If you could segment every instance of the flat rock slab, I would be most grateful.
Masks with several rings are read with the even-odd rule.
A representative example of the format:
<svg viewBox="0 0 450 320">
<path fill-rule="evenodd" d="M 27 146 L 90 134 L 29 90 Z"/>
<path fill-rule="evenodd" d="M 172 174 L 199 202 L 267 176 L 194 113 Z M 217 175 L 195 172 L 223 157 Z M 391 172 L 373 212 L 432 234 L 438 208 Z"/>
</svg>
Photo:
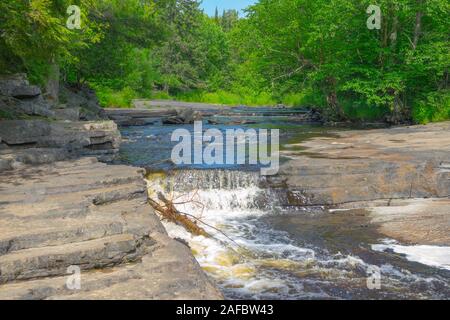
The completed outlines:
<svg viewBox="0 0 450 320">
<path fill-rule="evenodd" d="M 392 201 L 387 204 L 369 208 L 371 222 L 378 226 L 378 231 L 388 238 L 395 239 L 403 243 L 412 244 L 441 245 L 450 246 L 450 199 L 443 199 L 412 199 L 396 200 Z"/>
<path fill-rule="evenodd" d="M 450 121 L 422 126 L 415 126 L 386 129 L 343 131 L 336 132 L 334 137 L 325 137 L 315 138 L 287 147 L 283 154 L 290 159 L 280 168 L 280 176 L 269 178 L 272 184 L 286 188 L 285 204 L 297 206 L 324 206 L 329 208 L 334 215 L 348 215 L 356 211 L 368 218 L 367 224 L 376 229 L 381 238 L 392 239 L 408 245 L 450 245 Z"/>
<path fill-rule="evenodd" d="M 271 179 L 273 184 L 284 185 L 288 188 L 287 205 L 335 205 L 352 202 L 382 199 L 415 198 L 435 197 L 440 198 L 450 196 L 450 122 L 429 125 L 358 131 L 335 132 L 337 137 L 315 138 L 289 146 L 281 155 L 291 159 L 281 166 L 279 176 Z"/>
<path fill-rule="evenodd" d="M 117 125 L 122 126 L 139 126 L 150 125 L 155 123 L 164 117 L 176 116 L 178 112 L 174 109 L 160 110 L 133 109 L 115 109 L 109 108 L 105 110 L 105 114 L 109 119 L 114 121 Z"/>
<path fill-rule="evenodd" d="M 164 234 L 158 240 L 159 245 L 152 253 L 143 257 L 140 263 L 125 264 L 107 269 L 86 271 L 81 273 L 81 287 L 77 290 L 69 290 L 66 283 L 69 275 L 9 284 L 0 286 L 0 299 L 12 299 L 19 300 L 41 299 L 66 300 L 70 299 L 85 300 L 103 300 L 107 299 L 128 300 L 200 300 L 223 299 L 222 295 L 200 269 L 194 258 L 185 245 L 169 238 Z"/>
<path fill-rule="evenodd" d="M 4 75 L 0 76 L 0 95 L 8 96 L 12 96 L 18 98 L 30 98 L 35 97 L 41 94 L 41 90 L 38 86 L 30 85 L 25 74 L 17 74 L 13 75 Z"/>
<path fill-rule="evenodd" d="M 0 181 L 0 299 L 204 299 L 222 298 L 221 294 L 203 272 L 186 245 L 169 238 L 158 218 L 147 203 L 147 192 L 142 169 L 125 166 L 112 166 L 100 163 L 94 158 L 84 158 L 79 160 L 65 161 L 39 166 L 26 166 L 20 169 L 4 172 Z M 81 290 L 70 290 L 66 285 L 69 266 L 78 266 L 82 272 Z"/>
</svg>

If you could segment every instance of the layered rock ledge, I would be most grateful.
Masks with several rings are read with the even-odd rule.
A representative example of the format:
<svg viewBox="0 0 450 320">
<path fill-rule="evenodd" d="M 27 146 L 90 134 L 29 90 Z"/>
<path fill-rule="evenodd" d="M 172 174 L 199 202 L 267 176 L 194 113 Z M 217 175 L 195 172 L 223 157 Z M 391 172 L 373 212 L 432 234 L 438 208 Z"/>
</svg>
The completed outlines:
<svg viewBox="0 0 450 320">
<path fill-rule="evenodd" d="M 5 120 L 0 122 L 0 171 L 13 169 L 25 164 L 32 164 L 36 165 L 41 164 L 84 156 L 92 156 L 106 162 L 112 161 L 118 153 L 121 141 L 121 136 L 116 124 L 112 121 L 92 122 L 53 121 L 43 120 Z"/>
<path fill-rule="evenodd" d="M 0 76 L 0 299 L 221 299 L 222 295 L 201 269 L 186 245 L 169 237 L 157 216 L 147 202 L 147 191 L 142 169 L 124 166 L 107 165 L 98 161 L 111 162 L 116 158 L 122 138 L 115 122 L 104 120 L 105 116 L 93 91 L 83 86 L 62 87 L 57 99 L 47 97 L 40 88 L 29 83 L 25 74 Z M 81 289 L 66 284 L 73 272 L 73 266 L 81 269 Z"/>
<path fill-rule="evenodd" d="M 0 119 L 12 119 L 45 118 L 55 120 L 62 120 L 79 121 L 77 120 L 89 121 L 106 120 L 103 110 L 100 106 L 98 100 L 94 91 L 87 87 L 82 85 L 67 86 L 61 86 L 59 93 L 59 97 L 56 99 L 50 95 L 41 91 L 40 87 L 30 84 L 26 74 L 13 74 L 11 75 L 0 75 Z"/>
<path fill-rule="evenodd" d="M 84 158 L 79 160 L 64 161 L 40 166 L 26 166 L 19 169 L 3 172 L 0 184 L 0 299 L 217 299 L 223 297 L 203 272 L 186 245 L 169 237 L 159 220 L 147 202 L 147 193 L 142 169 L 100 163 L 94 158 Z M 81 289 L 71 291 L 66 284 L 69 276 L 67 268 L 74 265 L 81 268 Z"/>
</svg>

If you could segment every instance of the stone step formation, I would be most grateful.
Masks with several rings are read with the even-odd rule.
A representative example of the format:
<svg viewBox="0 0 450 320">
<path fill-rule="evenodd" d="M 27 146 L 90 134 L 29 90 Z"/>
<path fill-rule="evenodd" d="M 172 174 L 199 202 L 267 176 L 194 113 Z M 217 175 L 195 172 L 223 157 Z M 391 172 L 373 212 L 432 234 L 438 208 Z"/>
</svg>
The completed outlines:
<svg viewBox="0 0 450 320">
<path fill-rule="evenodd" d="M 209 299 L 222 298 L 221 294 L 203 272 L 186 245 L 168 237 L 159 219 L 147 203 L 147 193 L 142 169 L 123 166 L 106 165 L 93 158 L 84 158 L 79 160 L 63 161 L 36 167 L 26 166 L 18 170 L 12 170 L 2 173 L 0 184 L 0 299 L 151 299 Z M 67 285 L 69 266 L 78 266 L 81 270 L 81 289 L 72 291 Z"/>
<path fill-rule="evenodd" d="M 217 299 L 223 296 L 201 269 L 186 245 L 169 237 L 157 216 L 147 202 L 147 190 L 143 169 L 117 165 L 108 165 L 101 162 L 112 162 L 117 156 L 122 138 L 115 122 L 107 120 L 92 90 L 82 87 L 62 87 L 59 101 L 47 99 L 38 86 L 29 85 L 26 74 L 0 76 L 0 299 Z M 75 289 L 67 284 L 74 266 L 81 270 L 80 287 Z"/>
</svg>

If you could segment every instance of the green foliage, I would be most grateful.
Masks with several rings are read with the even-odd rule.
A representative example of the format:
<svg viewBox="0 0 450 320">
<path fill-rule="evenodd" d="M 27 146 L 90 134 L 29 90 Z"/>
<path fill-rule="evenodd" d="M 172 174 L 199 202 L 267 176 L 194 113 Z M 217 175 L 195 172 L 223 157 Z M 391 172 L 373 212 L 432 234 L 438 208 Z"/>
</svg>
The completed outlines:
<svg viewBox="0 0 450 320">
<path fill-rule="evenodd" d="M 304 88 L 301 92 L 293 93 L 286 93 L 281 95 L 282 99 L 281 100 L 282 104 L 289 106 L 296 107 L 312 107 L 323 106 L 327 103 L 322 94 L 317 92 L 311 88 Z"/>
<path fill-rule="evenodd" d="M 65 78 L 72 82 L 89 82 L 100 91 L 101 101 L 104 105 L 124 106 L 131 96 L 131 91 L 135 93 L 134 98 L 152 97 L 154 92 L 165 92 L 166 96 L 181 94 L 191 91 L 203 90 L 214 91 L 224 88 L 228 79 L 229 58 L 228 41 L 222 27 L 201 12 L 196 1 L 188 0 L 173 0 L 151 1 L 132 0 L 116 1 L 99 1 L 98 10 L 88 14 L 98 24 L 105 24 L 103 40 L 77 52 L 77 61 L 71 61 L 63 66 Z"/>
<path fill-rule="evenodd" d="M 405 0 L 382 0 L 377 3 L 382 9 L 382 30 L 369 30 L 366 25 L 366 8 L 372 3 L 367 0 L 261 0 L 248 9 L 248 19 L 237 25 L 238 29 L 232 32 L 237 48 L 237 63 L 248 67 L 259 83 L 250 82 L 252 87 L 257 86 L 261 89 L 268 88 L 289 104 L 306 104 L 302 92 L 312 89 L 314 93 L 306 95 L 314 98 L 329 115 L 334 114 L 337 119 L 369 119 L 387 116 L 395 122 L 409 119 L 413 102 L 429 93 L 448 87 L 448 70 L 450 58 L 447 33 L 443 30 L 450 30 L 448 15 L 450 4 L 444 0 L 415 1 Z M 320 94 L 323 99 L 316 99 Z"/>
<path fill-rule="evenodd" d="M 357 122 L 376 121 L 384 118 L 391 111 L 385 106 L 381 106 L 371 105 L 365 104 L 363 99 L 343 99 L 339 101 L 342 106 L 343 111 L 346 116 L 349 120 Z"/>
<path fill-rule="evenodd" d="M 169 10 L 169 14 L 172 18 L 167 20 L 169 35 L 165 42 L 159 47 L 155 48 L 153 57 L 156 62 L 156 67 L 162 76 L 154 83 L 158 89 L 174 94 L 192 90 L 216 89 L 222 86 L 224 69 L 228 66 L 228 44 L 223 30 L 210 18 L 205 16 L 198 8 L 198 2 L 189 0 L 177 0 Z"/>
<path fill-rule="evenodd" d="M 96 91 L 97 96 L 101 105 L 105 107 L 122 108 L 131 108 L 131 101 L 139 97 L 138 93 L 129 87 L 125 87 L 119 90 L 115 90 L 108 87 L 96 85 L 91 85 Z"/>
<path fill-rule="evenodd" d="M 95 7 L 93 0 L 80 0 L 76 1 L 62 0 L 31 0 L 29 1 L 1 1 L 0 6 L 0 29 L 2 33 L 1 46 L 3 51 L 0 64 L 5 66 L 6 72 L 26 71 L 31 74 L 31 79 L 38 83 L 43 83 L 48 75 L 49 65 L 66 61 L 77 60 L 73 53 L 78 50 L 98 41 L 101 37 L 100 26 L 87 19 L 82 20 L 86 22 L 80 30 L 69 30 L 66 26 L 67 15 L 66 11 L 69 5 L 75 4 L 80 6 L 84 12 Z M 81 17 L 86 18 L 85 13 Z"/>
<path fill-rule="evenodd" d="M 7 73 L 26 71 L 33 82 L 43 84 L 47 81 L 50 65 L 60 64 L 61 78 L 68 82 L 91 84 L 97 91 L 103 106 L 128 107 L 133 98 L 175 98 L 181 100 L 226 104 L 265 105 L 285 104 L 291 106 L 306 106 L 318 108 L 330 119 L 360 121 L 387 120 L 393 122 L 413 120 L 420 123 L 448 119 L 448 104 L 450 47 L 448 39 L 450 3 L 446 0 L 381 0 L 377 2 L 382 11 L 381 30 L 368 30 L 366 23 L 368 16 L 366 9 L 373 2 L 369 0 L 261 0 L 247 9 L 246 18 L 239 18 L 237 11 L 231 10 L 208 18 L 199 8 L 199 0 L 16 0 L 0 2 L 0 68 Z M 82 30 L 70 30 L 65 27 L 67 16 L 66 9 L 71 4 L 79 5 L 82 10 Z"/>
<path fill-rule="evenodd" d="M 158 99 L 167 100 L 173 98 L 166 92 L 158 91 L 154 91 L 152 94 L 151 98 L 154 99 Z"/>
<path fill-rule="evenodd" d="M 442 92 L 434 92 L 430 93 L 420 100 L 416 101 L 413 107 L 412 114 L 413 120 L 417 123 L 421 124 L 425 124 L 431 122 L 435 122 L 439 121 L 450 120 L 450 91 L 446 90 L 448 91 Z"/>
</svg>

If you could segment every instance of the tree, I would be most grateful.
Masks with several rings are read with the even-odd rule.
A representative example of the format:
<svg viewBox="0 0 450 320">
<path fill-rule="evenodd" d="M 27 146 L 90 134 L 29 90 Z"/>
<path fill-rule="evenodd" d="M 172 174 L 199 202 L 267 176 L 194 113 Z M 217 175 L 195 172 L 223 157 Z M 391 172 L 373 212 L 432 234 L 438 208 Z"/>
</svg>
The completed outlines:
<svg viewBox="0 0 450 320">
<path fill-rule="evenodd" d="M 223 13 L 221 20 L 221 25 L 225 32 L 229 32 L 234 26 L 238 20 L 239 18 L 239 12 L 236 10 L 224 10 Z"/>
<path fill-rule="evenodd" d="M 92 0 L 81 0 L 76 2 L 82 9 L 82 18 L 85 22 L 81 30 L 71 30 L 66 27 L 67 9 L 69 5 L 73 4 L 73 1 L 63 0 L 52 1 L 48 0 L 34 0 L 30 1 L 1 1 L 0 6 L 0 15 L 1 45 L 7 53 L 3 54 L 16 62 L 20 61 L 20 66 L 13 66 L 8 63 L 4 63 L 6 70 L 16 71 L 19 69 L 28 72 L 32 81 L 44 84 L 50 75 L 51 65 L 59 65 L 60 61 L 74 59 L 73 52 L 98 41 L 101 37 L 101 27 L 86 19 L 86 12 L 94 8 L 95 4 Z"/>
<path fill-rule="evenodd" d="M 389 121 L 399 122 L 409 118 L 414 103 L 430 92 L 448 90 L 448 67 L 449 55 L 448 36 L 444 30 L 450 24 L 445 20 L 450 8 L 448 2 L 440 0 L 383 0 L 379 2 L 383 16 L 381 30 L 369 30 L 366 26 L 366 9 L 371 2 L 364 0 L 315 0 L 262 0 L 248 9 L 248 19 L 237 38 L 244 38 L 239 43 L 246 48 L 240 51 L 246 64 L 251 64 L 259 76 L 264 78 L 262 85 L 272 88 L 274 94 L 306 91 L 321 99 L 314 99 L 327 111 L 331 111 L 337 119 L 343 119 L 362 110 L 378 115 L 389 113 Z"/>
<path fill-rule="evenodd" d="M 172 4 L 172 8 L 167 11 L 171 13 L 166 22 L 171 31 L 168 39 L 162 46 L 154 51 L 154 57 L 157 61 L 158 69 L 161 74 L 161 89 L 167 92 L 175 93 L 193 89 L 198 90 L 207 88 L 209 76 L 213 77 L 224 63 L 224 58 L 225 40 L 222 32 L 218 26 L 211 21 L 199 8 L 199 2 L 190 0 L 178 0 Z"/>
<path fill-rule="evenodd" d="M 216 5 L 214 18 L 216 23 L 220 23 L 219 12 L 218 13 L 218 8 Z"/>
</svg>

